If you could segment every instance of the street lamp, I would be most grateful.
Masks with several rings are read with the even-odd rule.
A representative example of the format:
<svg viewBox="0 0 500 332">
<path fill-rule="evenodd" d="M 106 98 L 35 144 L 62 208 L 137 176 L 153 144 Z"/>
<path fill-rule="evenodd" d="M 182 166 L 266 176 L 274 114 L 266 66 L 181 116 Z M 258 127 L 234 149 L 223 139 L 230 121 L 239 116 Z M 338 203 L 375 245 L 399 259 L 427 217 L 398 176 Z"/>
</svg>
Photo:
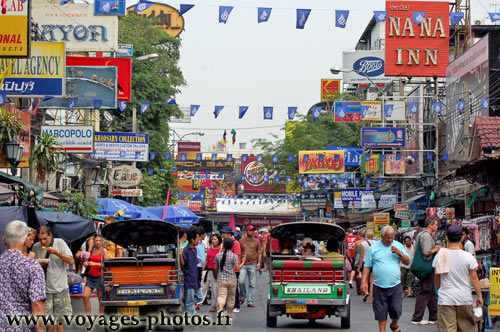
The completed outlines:
<svg viewBox="0 0 500 332">
<path fill-rule="evenodd" d="M 16 176 L 17 172 L 17 167 L 21 161 L 23 150 L 19 143 L 14 140 L 12 140 L 6 143 L 6 155 L 7 159 L 11 166 L 11 169 L 12 175 Z"/>
<path fill-rule="evenodd" d="M 373 194 L 374 199 L 376 203 L 376 208 L 378 208 L 382 193 L 378 190 L 375 190 Z"/>
<path fill-rule="evenodd" d="M 154 61 L 158 60 L 159 56 L 158 54 L 154 53 L 150 54 L 149 54 L 141 56 L 134 58 L 136 60 L 141 61 L 145 60 Z"/>
<path fill-rule="evenodd" d="M 428 208 L 430 205 L 430 201 L 434 199 L 434 194 L 432 190 L 433 190 L 435 182 L 435 174 L 431 173 L 427 173 L 423 174 L 423 182 L 424 188 L 426 192 L 428 201 Z"/>
</svg>

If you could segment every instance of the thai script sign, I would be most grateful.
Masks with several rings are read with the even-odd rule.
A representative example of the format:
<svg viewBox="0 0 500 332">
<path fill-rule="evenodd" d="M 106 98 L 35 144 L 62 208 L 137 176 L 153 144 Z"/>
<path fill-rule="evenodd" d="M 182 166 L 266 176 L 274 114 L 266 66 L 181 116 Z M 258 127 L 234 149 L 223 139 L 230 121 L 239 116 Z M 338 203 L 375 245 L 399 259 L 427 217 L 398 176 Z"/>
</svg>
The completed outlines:
<svg viewBox="0 0 500 332">
<path fill-rule="evenodd" d="M 108 177 L 111 185 L 118 187 L 123 188 L 133 187 L 139 185 L 143 179 L 141 171 L 135 167 L 127 165 L 121 165 L 111 169 Z"/>
<path fill-rule="evenodd" d="M 30 40 L 31 24 L 30 20 L 31 10 L 31 0 L 26 1 L 16 0 L 6 1 L 6 14 L 1 14 L 0 33 L 0 57 L 6 57 L 10 58 L 19 57 L 28 57 L 30 54 Z"/>
<path fill-rule="evenodd" d="M 345 169 L 344 154 L 344 150 L 316 150 L 314 151 L 299 151 L 299 173 L 305 174 L 314 173 L 343 173 Z"/>
<path fill-rule="evenodd" d="M 42 126 L 41 129 L 42 133 L 43 133 L 57 137 L 57 142 L 61 146 L 54 148 L 58 150 L 64 150 L 69 153 L 91 153 L 93 150 L 93 138 L 94 132 L 92 126 Z"/>
<path fill-rule="evenodd" d="M 130 161 L 143 162 L 148 161 L 149 143 L 149 135 L 146 133 L 118 133 L 96 132 L 94 135 L 94 159 L 101 159 L 121 161 Z"/>
<path fill-rule="evenodd" d="M 362 147 L 371 148 L 400 148 L 405 147 L 405 128 L 375 128 L 362 128 L 361 133 L 361 137 Z"/>
<path fill-rule="evenodd" d="M 334 118 L 334 122 L 361 122 L 361 103 L 353 101 L 338 101 L 334 103 L 335 110 L 334 108 L 335 113 Z"/>
</svg>

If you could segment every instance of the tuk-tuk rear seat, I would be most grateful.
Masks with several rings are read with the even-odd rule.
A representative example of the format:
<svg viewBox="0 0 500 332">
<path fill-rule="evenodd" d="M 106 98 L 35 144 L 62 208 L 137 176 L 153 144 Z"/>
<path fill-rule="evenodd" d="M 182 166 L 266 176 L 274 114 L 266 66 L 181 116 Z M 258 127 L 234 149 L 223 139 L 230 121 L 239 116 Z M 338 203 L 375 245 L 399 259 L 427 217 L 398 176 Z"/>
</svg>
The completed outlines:
<svg viewBox="0 0 500 332">
<path fill-rule="evenodd" d="M 272 262 L 273 270 L 273 280 L 276 282 L 328 282 L 330 283 L 343 282 L 344 273 L 343 268 L 343 257 L 339 257 L 338 259 L 325 261 L 303 260 L 275 260 Z"/>
</svg>

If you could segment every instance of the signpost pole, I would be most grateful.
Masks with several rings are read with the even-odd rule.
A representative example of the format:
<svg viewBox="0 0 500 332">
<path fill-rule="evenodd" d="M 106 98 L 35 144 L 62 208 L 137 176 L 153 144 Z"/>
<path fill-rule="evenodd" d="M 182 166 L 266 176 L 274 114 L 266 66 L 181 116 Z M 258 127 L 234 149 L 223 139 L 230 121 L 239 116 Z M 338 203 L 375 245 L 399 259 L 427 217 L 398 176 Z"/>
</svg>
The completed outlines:
<svg viewBox="0 0 500 332">
<path fill-rule="evenodd" d="M 136 107 L 133 107 L 132 110 L 132 132 L 135 133 L 137 132 L 137 112 Z M 136 199 L 134 198 L 136 197 L 132 197 L 131 200 L 131 201 L 134 205 Z M 136 168 L 136 163 L 135 160 L 132 164 L 132 167 Z M 136 188 L 138 187 L 133 187 Z"/>
<path fill-rule="evenodd" d="M 89 165 L 88 167 L 85 171 L 85 175 L 84 188 L 85 197 L 90 197 L 92 196 L 92 192 L 91 181 L 92 181 L 91 176 L 91 168 Z M 91 121 L 90 119 L 92 110 L 83 109 L 84 115 L 84 125 L 91 125 Z"/>
</svg>

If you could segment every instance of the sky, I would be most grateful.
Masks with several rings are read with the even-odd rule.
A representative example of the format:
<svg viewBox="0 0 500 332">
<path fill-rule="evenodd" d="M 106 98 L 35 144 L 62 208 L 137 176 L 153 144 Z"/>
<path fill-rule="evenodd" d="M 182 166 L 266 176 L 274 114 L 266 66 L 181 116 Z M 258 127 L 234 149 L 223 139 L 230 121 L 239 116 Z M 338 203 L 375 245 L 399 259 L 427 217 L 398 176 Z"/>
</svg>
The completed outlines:
<svg viewBox="0 0 500 332">
<path fill-rule="evenodd" d="M 171 127 L 181 137 L 189 133 L 203 131 L 205 136 L 186 135 L 184 140 L 202 141 L 202 151 L 212 151 L 213 144 L 222 139 L 223 132 L 227 129 L 227 138 L 231 141 L 231 129 L 237 132 L 235 148 L 241 143 L 247 143 L 247 148 L 251 148 L 253 138 L 271 138 L 270 133 L 284 138 L 283 126 L 287 120 L 287 106 L 298 106 L 298 113 L 305 114 L 310 106 L 320 101 L 320 79 L 341 78 L 330 73 L 329 69 L 333 66 L 342 67 L 342 51 L 352 50 L 372 16 L 374 10 L 385 10 L 385 0 L 359 0 L 351 1 L 327 0 L 242 0 L 238 1 L 218 0 L 205 0 L 169 2 L 159 0 L 176 8 L 182 3 L 196 4 L 194 8 L 184 14 L 185 29 L 180 36 L 182 40 L 180 66 L 187 83 L 176 97 L 179 106 L 202 105 L 189 124 L 172 123 Z M 482 19 L 495 10 L 488 0 L 471 0 L 472 19 Z M 304 30 L 296 29 L 296 8 L 312 9 Z M 346 29 L 335 28 L 335 10 L 350 10 Z M 257 24 L 257 7 L 271 7 L 272 11 L 269 22 Z M 226 25 L 218 22 L 219 5 L 234 6 Z M 263 120 L 263 106 L 274 106 L 273 120 Z M 238 119 L 238 106 L 250 106 L 243 119 Z M 223 105 L 224 108 L 216 120 L 213 113 L 215 105 Z M 231 142 L 227 146 L 229 151 L 233 148 Z"/>
</svg>

